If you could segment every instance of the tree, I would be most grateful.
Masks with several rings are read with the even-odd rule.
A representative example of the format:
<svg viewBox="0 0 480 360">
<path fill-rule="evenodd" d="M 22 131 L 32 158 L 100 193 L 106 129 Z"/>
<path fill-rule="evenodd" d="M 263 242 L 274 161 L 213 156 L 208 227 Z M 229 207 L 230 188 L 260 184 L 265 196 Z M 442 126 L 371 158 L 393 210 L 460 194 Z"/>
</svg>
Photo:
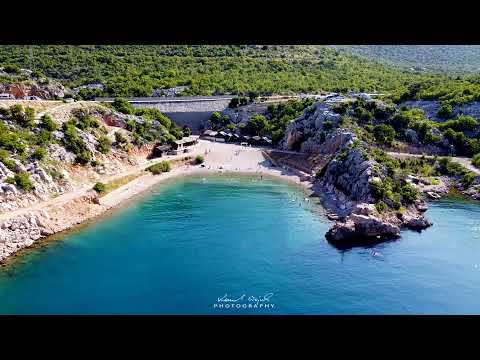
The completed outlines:
<svg viewBox="0 0 480 360">
<path fill-rule="evenodd" d="M 239 98 L 237 97 L 233 97 L 235 98 L 232 98 L 228 106 L 230 107 L 228 108 L 237 108 L 239 105 Z"/>
<path fill-rule="evenodd" d="M 453 115 L 453 110 L 452 106 L 448 103 L 442 103 L 441 107 L 440 108 L 437 113 L 438 117 L 445 119 L 451 118 Z"/>
<path fill-rule="evenodd" d="M 215 129 L 220 125 L 221 115 L 219 112 L 213 112 L 210 117 L 210 121 L 213 129 Z"/>
<path fill-rule="evenodd" d="M 230 116 L 225 114 L 222 118 L 221 121 L 221 125 L 222 127 L 226 127 L 230 122 Z"/>
<path fill-rule="evenodd" d="M 11 106 L 10 109 L 10 115 L 11 119 L 18 123 L 20 125 L 24 127 L 30 128 L 34 126 L 35 113 L 33 109 L 29 108 L 23 109 L 22 105 L 18 104 Z"/>
<path fill-rule="evenodd" d="M 394 128 L 393 127 L 389 125 L 382 124 L 374 127 L 374 132 L 375 140 L 381 143 L 390 144 L 393 142 L 396 133 Z"/>
<path fill-rule="evenodd" d="M 125 114 L 134 114 L 135 112 L 135 108 L 126 100 L 122 98 L 115 98 L 114 102 L 112 104 L 113 107 L 118 111 Z"/>
<path fill-rule="evenodd" d="M 267 119 L 263 115 L 259 114 L 254 114 L 249 120 L 246 125 L 246 128 L 247 132 L 253 135 L 258 135 L 263 136 L 269 129 L 269 123 Z"/>
<path fill-rule="evenodd" d="M 183 131 L 183 135 L 186 137 L 191 136 L 192 132 L 191 128 L 186 125 L 184 125 L 182 131 Z"/>
</svg>

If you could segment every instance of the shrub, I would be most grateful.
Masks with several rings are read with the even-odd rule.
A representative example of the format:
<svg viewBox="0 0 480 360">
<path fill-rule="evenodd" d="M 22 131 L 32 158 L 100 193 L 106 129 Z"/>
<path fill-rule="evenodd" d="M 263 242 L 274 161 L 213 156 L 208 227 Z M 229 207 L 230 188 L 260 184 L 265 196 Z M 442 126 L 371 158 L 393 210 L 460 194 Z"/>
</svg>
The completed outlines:
<svg viewBox="0 0 480 360">
<path fill-rule="evenodd" d="M 446 119 L 451 118 L 453 115 L 453 110 L 452 106 L 448 103 L 443 103 L 439 110 L 438 109 L 437 116 L 444 119 Z"/>
<path fill-rule="evenodd" d="M 159 174 L 165 172 L 169 172 L 171 169 L 171 165 L 169 161 L 162 161 L 162 162 L 152 165 L 146 169 L 149 171 L 153 174 Z"/>
<path fill-rule="evenodd" d="M 467 172 L 463 177 L 461 183 L 462 181 L 462 185 L 467 188 L 475 181 L 476 175 L 472 172 Z"/>
<path fill-rule="evenodd" d="M 342 115 L 346 114 L 347 111 L 350 105 L 350 104 L 346 102 L 341 102 L 343 103 L 337 103 L 332 106 L 332 111 L 333 111 L 338 114 Z"/>
<path fill-rule="evenodd" d="M 47 153 L 45 149 L 41 147 L 37 147 L 39 148 L 36 148 L 34 152 L 33 152 L 31 156 L 33 159 L 40 160 L 44 159 L 47 155 Z"/>
<path fill-rule="evenodd" d="M 383 186 L 382 182 L 378 181 L 379 180 L 374 180 L 369 183 L 370 189 L 372 194 L 375 199 L 382 199 L 385 193 L 385 190 Z"/>
<path fill-rule="evenodd" d="M 373 120 L 373 116 L 371 112 L 362 107 L 357 107 L 354 112 L 354 116 L 363 123 L 369 123 Z"/>
<path fill-rule="evenodd" d="M 439 128 L 443 130 L 451 129 L 455 131 L 469 131 L 473 130 L 477 127 L 478 123 L 476 119 L 470 116 L 459 115 L 456 119 L 446 121 L 446 122 L 439 124 Z"/>
<path fill-rule="evenodd" d="M 9 155 L 9 153 L 5 150 L 0 150 L 0 162 L 1 162 L 11 171 L 15 172 L 16 166 L 14 162 L 10 159 L 8 159 Z"/>
<path fill-rule="evenodd" d="M 90 152 L 86 150 L 80 152 L 76 155 L 75 162 L 83 165 L 88 164 L 90 161 L 92 156 Z"/>
<path fill-rule="evenodd" d="M 15 178 L 13 177 L 9 177 L 5 179 L 5 182 L 9 184 L 15 185 Z"/>
<path fill-rule="evenodd" d="M 57 126 L 50 116 L 47 114 L 46 114 L 41 117 L 41 119 L 40 126 L 46 130 L 52 132 L 56 130 L 57 128 Z"/>
<path fill-rule="evenodd" d="M 416 188 L 412 185 L 408 183 L 405 183 L 400 189 L 400 194 L 405 202 L 408 203 L 413 203 L 414 201 L 418 196 L 418 192 Z"/>
<path fill-rule="evenodd" d="M 254 114 L 249 120 L 246 125 L 245 129 L 249 134 L 254 135 L 258 135 L 262 136 L 267 132 L 269 131 L 269 123 L 265 117 L 266 116 L 264 116 L 260 114 Z"/>
<path fill-rule="evenodd" d="M 91 128 L 99 128 L 100 126 L 99 122 L 92 116 L 79 111 L 76 114 L 76 118 L 72 120 L 76 127 L 82 130 L 87 130 Z"/>
<path fill-rule="evenodd" d="M 394 128 L 393 127 L 389 125 L 382 124 L 374 127 L 374 134 L 376 141 L 387 144 L 391 144 L 394 139 L 396 133 Z"/>
<path fill-rule="evenodd" d="M 104 183 L 98 182 L 94 185 L 93 190 L 94 190 L 98 193 L 100 194 L 105 192 L 106 190 L 106 185 Z"/>
<path fill-rule="evenodd" d="M 472 158 L 471 163 L 478 168 L 480 168 L 480 153 L 477 154 Z"/>
<path fill-rule="evenodd" d="M 35 143 L 38 145 L 42 145 L 43 146 L 49 145 L 53 141 L 53 137 L 52 132 L 49 131 L 44 129 L 41 129 L 39 133 L 37 135 L 35 139 Z"/>
<path fill-rule="evenodd" d="M 121 132 L 117 131 L 114 134 L 115 138 L 115 142 L 118 144 L 123 144 L 127 143 L 127 139 L 123 136 Z"/>
<path fill-rule="evenodd" d="M 333 124 L 332 121 L 328 120 L 325 120 L 323 123 L 322 128 L 324 131 L 328 131 L 332 129 L 333 128 Z"/>
<path fill-rule="evenodd" d="M 77 163 L 83 164 L 87 164 L 91 159 L 91 155 L 82 139 L 78 137 L 76 128 L 70 123 L 63 123 L 64 140 L 65 148 L 70 151 L 77 155 L 75 161 Z"/>
<path fill-rule="evenodd" d="M 11 116 L 10 110 L 11 109 L 7 108 L 0 107 L 0 116 L 4 117 L 8 117 L 7 118 Z"/>
<path fill-rule="evenodd" d="M 0 148 L 10 151 L 16 152 L 20 154 L 24 153 L 26 149 L 26 145 L 23 142 L 18 133 L 11 130 L 0 121 Z"/>
<path fill-rule="evenodd" d="M 19 74 L 20 72 L 20 67 L 18 65 L 14 64 L 8 64 L 3 67 L 3 71 L 10 74 Z"/>
<path fill-rule="evenodd" d="M 104 136 L 101 136 L 98 140 L 98 142 L 96 146 L 97 150 L 103 154 L 107 154 L 110 152 L 111 148 L 111 142 L 108 137 Z"/>
<path fill-rule="evenodd" d="M 384 212 L 387 208 L 388 206 L 384 203 L 386 202 L 384 202 L 380 200 L 381 201 L 378 201 L 375 205 L 376 208 L 379 213 L 380 213 Z"/>
<path fill-rule="evenodd" d="M 25 172 L 21 172 L 23 173 L 15 174 L 14 178 L 15 184 L 15 185 L 19 188 L 27 192 L 32 190 L 35 188 L 33 184 L 30 179 L 29 174 Z"/>
<path fill-rule="evenodd" d="M 10 116 L 12 120 L 16 122 L 20 125 L 24 127 L 30 128 L 34 126 L 35 114 L 34 110 L 31 108 L 27 108 L 24 110 L 22 106 L 19 104 L 17 104 L 10 107 Z"/>
<path fill-rule="evenodd" d="M 195 163 L 198 164 L 202 164 L 204 161 L 204 157 L 201 155 L 197 155 L 195 159 Z"/>
</svg>

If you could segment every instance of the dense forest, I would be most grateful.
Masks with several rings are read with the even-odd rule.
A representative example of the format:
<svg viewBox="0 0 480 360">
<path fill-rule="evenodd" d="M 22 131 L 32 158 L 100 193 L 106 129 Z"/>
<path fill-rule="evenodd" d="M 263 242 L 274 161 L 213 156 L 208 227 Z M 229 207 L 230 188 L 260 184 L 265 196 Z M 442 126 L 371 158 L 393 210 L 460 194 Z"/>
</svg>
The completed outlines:
<svg viewBox="0 0 480 360">
<path fill-rule="evenodd" d="M 18 66 L 60 81 L 68 87 L 73 88 L 86 84 L 100 82 L 105 85 L 105 91 L 95 90 L 93 95 L 126 96 L 150 96 L 155 88 L 163 89 L 184 85 L 189 87 L 182 95 L 244 94 L 252 90 L 260 95 L 328 91 L 344 92 L 353 91 L 389 91 L 406 87 L 412 83 L 439 79 L 438 75 L 421 75 L 392 68 L 373 61 L 339 52 L 327 46 L 278 46 L 274 45 L 234 46 L 182 46 L 178 45 L 154 46 L 131 45 L 127 46 L 0 46 L 0 66 Z"/>
</svg>

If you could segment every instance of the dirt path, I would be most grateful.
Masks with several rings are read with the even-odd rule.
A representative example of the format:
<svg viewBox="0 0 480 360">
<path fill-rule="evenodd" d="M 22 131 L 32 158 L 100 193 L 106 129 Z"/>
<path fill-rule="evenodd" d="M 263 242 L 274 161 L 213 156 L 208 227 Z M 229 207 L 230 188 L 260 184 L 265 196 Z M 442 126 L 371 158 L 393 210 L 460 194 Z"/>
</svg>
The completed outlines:
<svg viewBox="0 0 480 360">
<path fill-rule="evenodd" d="M 79 188 L 51 199 L 37 203 L 25 208 L 21 208 L 16 210 L 3 213 L 0 214 L 0 220 L 4 220 L 13 217 L 26 214 L 31 211 L 42 210 L 51 207 L 65 204 L 74 199 L 84 195 L 91 190 L 97 181 L 90 182 L 84 184 Z M 196 145 L 195 149 L 190 153 L 168 156 L 151 160 L 149 160 L 139 165 L 133 167 L 126 171 L 113 175 L 105 176 L 97 180 L 100 182 L 107 183 L 131 175 L 138 174 L 151 165 L 166 160 L 174 160 L 183 158 L 186 156 L 195 156 L 204 152 L 206 148 L 205 144 L 201 143 Z"/>
</svg>

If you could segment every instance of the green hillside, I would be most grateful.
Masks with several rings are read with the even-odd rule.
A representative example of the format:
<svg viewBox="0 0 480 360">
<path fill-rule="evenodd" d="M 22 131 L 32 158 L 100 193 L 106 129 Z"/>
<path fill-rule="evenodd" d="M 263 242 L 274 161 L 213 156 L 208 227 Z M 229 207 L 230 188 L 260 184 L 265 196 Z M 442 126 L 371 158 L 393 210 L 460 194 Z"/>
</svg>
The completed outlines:
<svg viewBox="0 0 480 360">
<path fill-rule="evenodd" d="M 386 66 L 373 61 L 338 52 L 327 46 L 269 46 L 265 45 L 247 46 L 181 46 L 177 45 L 157 46 L 127 45 L 129 46 L 0 46 L 0 67 L 11 64 L 43 73 L 49 77 L 60 80 L 63 84 L 71 88 L 90 83 L 101 82 L 107 87 L 104 92 L 97 91 L 86 95 L 107 96 L 150 96 L 155 88 L 169 88 L 182 85 L 190 86 L 184 95 L 243 94 L 252 91 L 261 94 L 283 94 L 303 92 L 336 91 L 388 91 L 402 87 L 414 82 L 419 82 L 439 77 L 435 75 L 420 75 Z"/>
<path fill-rule="evenodd" d="M 389 64 L 422 71 L 441 71 L 457 73 L 478 73 L 480 70 L 480 45 L 338 45 L 340 46 L 332 46 L 344 53 L 348 53 L 353 54 L 383 62 Z"/>
</svg>

